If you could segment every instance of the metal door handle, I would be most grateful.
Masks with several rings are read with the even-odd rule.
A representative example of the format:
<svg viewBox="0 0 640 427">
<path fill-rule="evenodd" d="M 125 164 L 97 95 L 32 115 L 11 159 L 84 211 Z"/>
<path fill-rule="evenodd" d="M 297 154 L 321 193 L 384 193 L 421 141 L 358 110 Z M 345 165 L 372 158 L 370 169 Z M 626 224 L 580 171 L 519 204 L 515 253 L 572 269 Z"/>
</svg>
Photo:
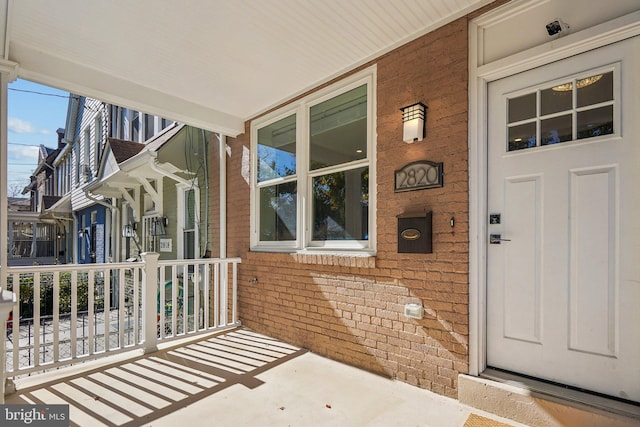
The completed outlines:
<svg viewBox="0 0 640 427">
<path fill-rule="evenodd" d="M 512 241 L 509 239 L 503 239 L 500 234 L 491 234 L 490 237 L 490 244 L 500 244 L 501 241 Z"/>
</svg>

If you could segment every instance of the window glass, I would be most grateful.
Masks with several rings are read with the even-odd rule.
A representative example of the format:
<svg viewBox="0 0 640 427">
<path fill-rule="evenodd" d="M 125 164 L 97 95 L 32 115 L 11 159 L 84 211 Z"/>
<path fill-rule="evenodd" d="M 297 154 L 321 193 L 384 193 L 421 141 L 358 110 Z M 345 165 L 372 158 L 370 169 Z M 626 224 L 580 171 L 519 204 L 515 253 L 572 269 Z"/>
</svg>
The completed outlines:
<svg viewBox="0 0 640 427">
<path fill-rule="evenodd" d="M 570 114 L 547 119 L 541 121 L 541 145 L 548 145 L 555 144 L 572 140 L 572 115 Z"/>
<path fill-rule="evenodd" d="M 363 85 L 310 108 L 310 169 L 313 170 L 367 158 L 367 86 Z"/>
<path fill-rule="evenodd" d="M 536 147 L 536 122 L 521 125 L 513 126 L 508 128 L 508 151 L 513 151 Z"/>
<path fill-rule="evenodd" d="M 196 214 L 195 209 L 196 209 L 195 200 L 195 190 L 192 189 L 185 191 L 185 211 L 184 216 L 185 220 L 184 229 L 194 229 L 195 227 Z"/>
<path fill-rule="evenodd" d="M 296 239 L 297 219 L 297 182 L 289 182 L 261 188 L 259 193 L 260 205 L 260 221 L 259 232 L 261 241 L 288 241 Z"/>
<path fill-rule="evenodd" d="M 154 116 L 149 114 L 145 114 L 145 141 L 152 137 L 153 136 L 155 131 L 154 126 L 154 121 L 155 117 Z"/>
<path fill-rule="evenodd" d="M 195 231 L 184 232 L 184 249 L 183 251 L 184 259 L 195 259 Z"/>
<path fill-rule="evenodd" d="M 140 113 L 138 112 L 133 112 L 134 117 L 133 117 L 132 121 L 131 134 L 131 140 L 137 142 L 139 142 L 140 132 Z"/>
<path fill-rule="evenodd" d="M 613 72 L 608 72 L 608 73 L 593 75 L 576 81 L 577 93 L 577 108 L 613 100 Z"/>
<path fill-rule="evenodd" d="M 588 110 L 577 113 L 577 127 L 578 139 L 580 139 L 600 136 L 614 133 L 613 116 L 613 106 L 611 105 Z"/>
<path fill-rule="evenodd" d="M 313 208 L 313 240 L 368 240 L 368 208 L 369 192 L 368 167 L 365 167 L 314 177 L 312 186 Z"/>
<path fill-rule="evenodd" d="M 258 171 L 258 182 L 261 182 L 272 179 L 295 175 L 296 171 L 296 115 L 294 114 L 269 125 L 263 128 L 258 131 L 257 167 Z"/>
<path fill-rule="evenodd" d="M 616 102 L 614 94 L 614 71 L 610 71 L 573 79 L 551 87 L 539 89 L 529 94 L 507 100 L 508 117 L 507 130 L 508 135 L 507 150 L 513 151 L 612 134 L 615 132 L 614 115 Z M 539 114 L 535 112 L 535 103 L 539 93 L 540 110 Z"/>
<path fill-rule="evenodd" d="M 571 84 L 563 84 L 547 89 L 541 91 L 541 115 L 547 115 L 569 110 L 571 110 L 573 101 L 572 96 Z M 566 90 L 563 88 L 569 88 Z"/>
<path fill-rule="evenodd" d="M 528 94 L 508 100 L 508 122 L 513 123 L 528 119 L 535 118 L 536 116 L 536 93 Z"/>
</svg>

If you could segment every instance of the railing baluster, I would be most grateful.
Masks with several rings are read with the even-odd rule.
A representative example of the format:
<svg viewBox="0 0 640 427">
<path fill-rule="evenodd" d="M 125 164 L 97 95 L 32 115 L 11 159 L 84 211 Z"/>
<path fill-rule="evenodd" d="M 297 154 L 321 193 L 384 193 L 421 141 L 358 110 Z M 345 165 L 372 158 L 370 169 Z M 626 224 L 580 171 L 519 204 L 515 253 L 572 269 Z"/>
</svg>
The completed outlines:
<svg viewBox="0 0 640 427">
<path fill-rule="evenodd" d="M 34 285 L 33 294 L 34 298 L 33 311 L 33 323 L 34 327 L 33 346 L 33 362 L 34 360 L 33 366 L 36 367 L 40 365 L 40 298 L 40 272 L 33 272 L 33 287 Z"/>
<path fill-rule="evenodd" d="M 219 311 L 219 307 L 220 301 L 219 294 L 220 282 L 219 284 L 220 272 L 220 263 L 214 263 L 214 289 L 213 294 L 214 314 L 213 318 L 214 322 L 213 323 L 214 328 L 217 328 L 219 325 L 220 316 Z"/>
<path fill-rule="evenodd" d="M 204 275 L 203 279 L 204 289 L 204 294 L 203 299 L 205 307 L 204 308 L 204 329 L 209 329 L 210 325 L 210 316 L 209 314 L 211 293 L 210 295 L 211 286 L 210 282 L 211 276 L 210 274 L 211 270 L 211 264 L 203 264 Z"/>
<path fill-rule="evenodd" d="M 19 360 L 20 338 L 19 334 L 20 328 L 20 305 L 21 295 L 20 276 L 17 272 L 12 275 L 12 292 L 15 292 L 17 303 L 14 307 L 12 324 L 13 346 L 13 371 L 16 372 L 19 370 Z"/>
<path fill-rule="evenodd" d="M 134 345 L 138 345 L 141 341 L 140 336 L 140 284 L 139 279 L 140 271 L 138 267 L 131 268 L 133 292 L 133 303 L 134 325 Z"/>
<path fill-rule="evenodd" d="M 71 359 L 75 359 L 77 356 L 77 310 L 78 302 L 77 287 L 78 283 L 77 279 L 78 271 L 71 271 L 71 322 L 70 326 L 71 352 Z"/>
<path fill-rule="evenodd" d="M 119 348 L 124 350 L 125 346 L 125 285 L 125 272 L 123 268 L 120 268 L 117 270 L 118 274 L 118 294 L 119 298 L 118 309 L 118 320 L 119 342 Z"/>
<path fill-rule="evenodd" d="M 232 282 L 232 302 L 231 300 L 232 308 L 232 323 L 235 324 L 237 323 L 237 263 L 233 261 L 232 266 L 232 275 L 233 273 Z"/>
<path fill-rule="evenodd" d="M 59 284 L 60 272 L 58 271 L 54 271 L 53 276 L 52 291 L 53 289 L 53 363 L 57 363 L 59 361 L 60 329 L 59 327 L 60 319 L 59 307 L 60 303 L 60 288 Z M 45 351 L 46 349 L 46 341 L 45 344 Z"/>
<path fill-rule="evenodd" d="M 110 299 L 111 291 L 111 269 L 102 270 L 103 278 L 103 297 L 104 302 L 103 306 L 104 314 L 104 352 L 108 353 L 110 349 L 110 329 L 111 301 L 111 297 Z"/>
<path fill-rule="evenodd" d="M 172 294 L 172 333 L 174 337 L 178 335 L 177 327 L 178 323 L 177 324 L 178 310 L 177 295 L 179 291 L 178 279 L 177 274 L 177 266 L 171 264 L 172 284 L 171 292 Z"/>
<path fill-rule="evenodd" d="M 88 302 L 88 336 L 89 350 L 88 354 L 92 356 L 95 352 L 95 335 L 94 331 L 95 325 L 95 301 L 94 270 L 89 270 L 87 276 L 88 284 L 87 282 Z"/>
<path fill-rule="evenodd" d="M 165 336 L 166 312 L 166 287 L 165 282 L 166 268 L 163 266 L 159 268 L 159 289 L 158 296 L 159 300 L 157 309 L 159 318 L 158 322 L 158 328 L 160 333 L 160 337 L 162 340 Z"/>
</svg>

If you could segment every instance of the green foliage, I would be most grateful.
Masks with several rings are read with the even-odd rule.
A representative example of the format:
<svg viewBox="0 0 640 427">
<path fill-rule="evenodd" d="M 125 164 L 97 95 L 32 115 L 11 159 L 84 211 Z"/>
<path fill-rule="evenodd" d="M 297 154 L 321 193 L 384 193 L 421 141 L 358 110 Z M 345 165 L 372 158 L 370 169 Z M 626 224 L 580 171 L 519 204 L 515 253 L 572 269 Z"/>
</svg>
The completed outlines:
<svg viewBox="0 0 640 427">
<path fill-rule="evenodd" d="M 34 311 L 34 273 L 25 273 L 19 275 L 20 293 L 20 318 L 29 318 L 33 317 Z M 53 315 L 54 274 L 53 273 L 44 273 L 40 275 L 40 316 Z M 72 272 L 61 272 L 58 279 L 59 293 L 59 314 L 65 314 L 71 313 L 72 295 Z M 88 273 L 77 273 L 77 312 L 88 311 Z M 104 278 L 98 273 L 94 279 L 94 310 L 99 311 L 103 309 L 104 305 Z M 7 281 L 9 289 L 13 289 L 13 276 L 9 276 Z"/>
</svg>

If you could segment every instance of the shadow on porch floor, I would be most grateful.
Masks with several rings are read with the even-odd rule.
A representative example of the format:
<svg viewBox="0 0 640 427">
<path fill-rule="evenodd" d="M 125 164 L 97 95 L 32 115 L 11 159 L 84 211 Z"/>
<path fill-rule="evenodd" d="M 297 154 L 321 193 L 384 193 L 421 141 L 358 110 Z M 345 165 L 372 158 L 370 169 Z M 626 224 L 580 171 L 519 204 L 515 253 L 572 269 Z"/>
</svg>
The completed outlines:
<svg viewBox="0 0 640 427">
<path fill-rule="evenodd" d="M 246 329 L 238 329 L 172 347 L 147 355 L 113 361 L 109 358 L 98 367 L 80 372 L 74 366 L 67 375 L 61 370 L 16 381 L 18 391 L 6 399 L 8 404 L 70 404 L 71 426 L 191 426 L 288 426 L 372 426 L 404 425 L 443 426 L 462 426 L 479 417 L 471 414 L 472 410 L 456 401 L 396 381 L 392 381 L 322 357 Z"/>
</svg>

